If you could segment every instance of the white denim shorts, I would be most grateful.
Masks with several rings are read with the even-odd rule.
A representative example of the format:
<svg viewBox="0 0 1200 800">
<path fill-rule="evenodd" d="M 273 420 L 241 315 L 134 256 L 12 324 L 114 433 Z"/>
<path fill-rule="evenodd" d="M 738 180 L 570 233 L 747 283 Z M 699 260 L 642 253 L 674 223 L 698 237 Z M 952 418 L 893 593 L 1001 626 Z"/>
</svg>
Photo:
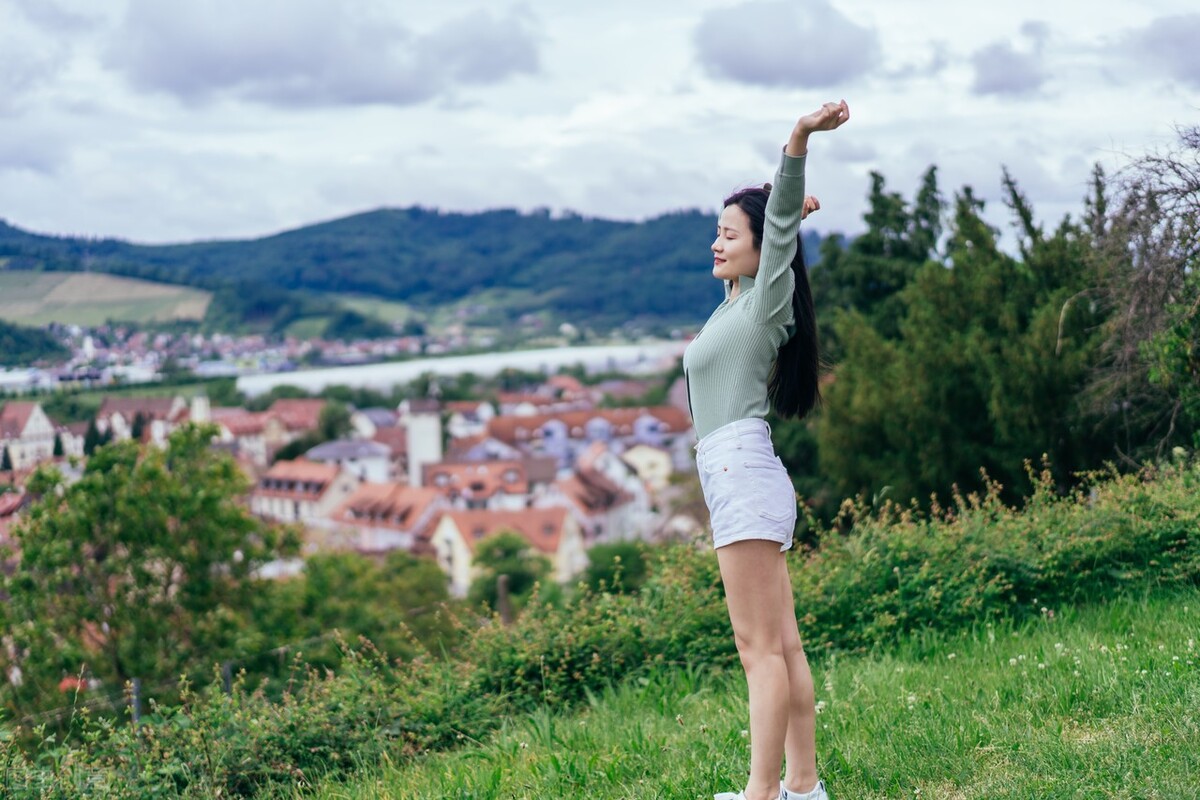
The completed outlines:
<svg viewBox="0 0 1200 800">
<path fill-rule="evenodd" d="M 795 490 L 782 462 L 774 453 L 768 422 L 759 418 L 748 418 L 729 423 L 706 435 L 695 447 L 697 464 L 704 498 L 710 513 L 714 547 L 718 548 L 738 541 L 758 539 L 778 542 L 785 551 L 792 547 L 797 514 Z"/>
</svg>

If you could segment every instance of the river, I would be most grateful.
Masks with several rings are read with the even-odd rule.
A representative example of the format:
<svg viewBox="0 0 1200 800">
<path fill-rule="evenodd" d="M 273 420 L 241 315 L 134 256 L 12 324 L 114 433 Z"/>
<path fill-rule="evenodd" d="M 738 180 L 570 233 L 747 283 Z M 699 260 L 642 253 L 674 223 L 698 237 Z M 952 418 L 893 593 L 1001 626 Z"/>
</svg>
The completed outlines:
<svg viewBox="0 0 1200 800">
<path fill-rule="evenodd" d="M 237 389 L 249 396 L 256 396 L 280 385 L 294 385 L 313 394 L 331 385 L 343 385 L 389 391 L 394 385 L 407 383 L 426 373 L 449 376 L 470 372 L 483 376 L 493 375 L 506 368 L 553 373 L 560 367 L 581 364 L 590 372 L 617 370 L 634 374 L 664 371 L 684 352 L 686 340 L 653 340 L 641 344 L 562 347 L 456 356 L 431 357 L 404 361 L 242 376 L 237 379 Z"/>
</svg>

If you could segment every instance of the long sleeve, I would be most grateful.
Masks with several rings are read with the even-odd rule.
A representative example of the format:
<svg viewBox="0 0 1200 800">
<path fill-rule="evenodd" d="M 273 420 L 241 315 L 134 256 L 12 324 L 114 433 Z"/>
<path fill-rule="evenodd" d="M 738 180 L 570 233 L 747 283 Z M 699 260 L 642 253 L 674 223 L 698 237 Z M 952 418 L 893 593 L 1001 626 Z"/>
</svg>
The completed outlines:
<svg viewBox="0 0 1200 800">
<path fill-rule="evenodd" d="M 794 278 L 790 266 L 796 252 L 798 230 L 800 226 L 805 194 L 805 156 L 793 157 L 783 154 L 766 207 L 763 239 L 760 254 L 759 271 L 754 284 L 756 297 L 753 314 L 758 323 L 791 323 L 791 302 L 794 286 Z"/>
</svg>

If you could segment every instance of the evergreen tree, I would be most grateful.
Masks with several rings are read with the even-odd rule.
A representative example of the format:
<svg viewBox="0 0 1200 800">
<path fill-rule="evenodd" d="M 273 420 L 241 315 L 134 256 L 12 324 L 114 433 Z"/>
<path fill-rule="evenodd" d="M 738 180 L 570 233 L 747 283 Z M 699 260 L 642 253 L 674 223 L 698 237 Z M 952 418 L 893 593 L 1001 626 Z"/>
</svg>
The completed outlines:
<svg viewBox="0 0 1200 800">
<path fill-rule="evenodd" d="M 13 471 L 13 462 L 10 455 L 9 447 L 6 445 L 3 449 L 2 455 L 0 455 L 0 471 Z"/>
<path fill-rule="evenodd" d="M 140 442 L 144 440 L 147 422 L 146 418 L 142 412 L 137 412 L 132 422 L 130 436 L 135 441 Z"/>
<path fill-rule="evenodd" d="M 100 433 L 95 418 L 89 420 L 89 424 L 85 434 L 83 447 L 84 455 L 90 457 L 98 447 L 104 442 Z"/>
</svg>

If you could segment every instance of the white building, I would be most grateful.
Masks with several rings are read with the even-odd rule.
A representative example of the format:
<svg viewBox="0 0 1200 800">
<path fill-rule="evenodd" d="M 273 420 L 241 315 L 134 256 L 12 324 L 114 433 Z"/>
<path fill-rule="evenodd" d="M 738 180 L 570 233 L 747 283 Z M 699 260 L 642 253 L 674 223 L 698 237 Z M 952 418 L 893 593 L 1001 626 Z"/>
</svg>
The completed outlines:
<svg viewBox="0 0 1200 800">
<path fill-rule="evenodd" d="M 53 457 L 56 428 L 39 404 L 34 402 L 10 401 L 0 411 L 0 454 L 7 449 L 13 470 L 21 470 L 32 467 Z"/>
</svg>

